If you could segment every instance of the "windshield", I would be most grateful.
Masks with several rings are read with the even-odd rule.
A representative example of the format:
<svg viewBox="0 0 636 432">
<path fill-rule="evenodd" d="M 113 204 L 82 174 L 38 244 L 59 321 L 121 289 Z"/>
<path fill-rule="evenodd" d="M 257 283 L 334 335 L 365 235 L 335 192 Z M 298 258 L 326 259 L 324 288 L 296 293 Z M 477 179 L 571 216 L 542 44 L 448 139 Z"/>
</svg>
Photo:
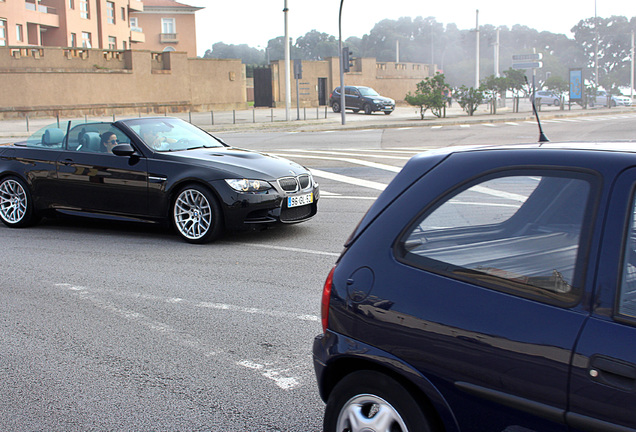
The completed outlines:
<svg viewBox="0 0 636 432">
<path fill-rule="evenodd" d="M 124 123 L 132 129 L 142 140 L 148 147 L 156 151 L 163 152 L 187 150 L 198 148 L 205 148 L 224 147 L 224 144 L 204 131 L 182 120 L 175 118 L 148 118 L 146 119 L 136 119 L 126 120 Z"/>
<path fill-rule="evenodd" d="M 371 88 L 362 87 L 358 89 L 360 90 L 361 95 L 366 96 L 374 97 L 375 96 L 380 96 L 376 91 Z"/>
</svg>

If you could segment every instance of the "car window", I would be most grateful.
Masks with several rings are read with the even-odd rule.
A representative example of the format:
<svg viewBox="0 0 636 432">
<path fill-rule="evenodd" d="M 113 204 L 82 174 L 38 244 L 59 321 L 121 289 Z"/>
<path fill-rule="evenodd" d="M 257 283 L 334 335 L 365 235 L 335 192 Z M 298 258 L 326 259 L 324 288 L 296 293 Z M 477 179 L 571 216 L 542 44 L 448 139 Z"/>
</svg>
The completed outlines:
<svg viewBox="0 0 636 432">
<path fill-rule="evenodd" d="M 355 88 L 349 87 L 345 87 L 345 94 L 348 95 L 355 95 L 357 94 L 357 90 Z"/>
<path fill-rule="evenodd" d="M 359 90 L 362 95 L 365 96 L 372 97 L 379 96 L 379 95 L 376 91 L 371 88 L 360 88 Z"/>
<path fill-rule="evenodd" d="M 130 143 L 130 139 L 119 129 L 111 123 L 105 122 L 94 123 L 84 123 L 73 126 L 68 133 L 67 149 L 71 151 L 85 152 L 108 153 L 107 148 L 102 145 L 102 136 L 105 134 L 110 135 L 115 134 L 118 143 Z"/>
<path fill-rule="evenodd" d="M 26 146 L 28 147 L 54 149 L 60 149 L 63 147 L 63 143 L 66 132 L 68 126 L 68 122 L 62 122 L 60 123 L 56 122 L 46 126 L 36 131 L 29 136 L 26 141 Z"/>
<path fill-rule="evenodd" d="M 636 196 L 632 199 L 631 214 L 628 230 L 626 232 L 622 277 L 618 306 L 618 313 L 624 316 L 636 319 Z"/>
<path fill-rule="evenodd" d="M 406 231 L 398 245 L 399 258 L 408 264 L 523 295 L 550 301 L 571 303 L 577 299 L 581 280 L 577 265 L 580 255 L 590 189 L 589 181 L 579 178 L 536 174 L 538 175 L 513 175 L 487 179 L 442 200 L 434 209 L 427 212 Z"/>
<path fill-rule="evenodd" d="M 148 147 L 156 151 L 163 152 L 189 150 L 199 148 L 209 148 L 224 147 L 224 144 L 219 140 L 187 122 L 174 118 L 148 118 L 144 119 L 134 119 L 125 121 L 126 125 L 130 127 Z"/>
</svg>

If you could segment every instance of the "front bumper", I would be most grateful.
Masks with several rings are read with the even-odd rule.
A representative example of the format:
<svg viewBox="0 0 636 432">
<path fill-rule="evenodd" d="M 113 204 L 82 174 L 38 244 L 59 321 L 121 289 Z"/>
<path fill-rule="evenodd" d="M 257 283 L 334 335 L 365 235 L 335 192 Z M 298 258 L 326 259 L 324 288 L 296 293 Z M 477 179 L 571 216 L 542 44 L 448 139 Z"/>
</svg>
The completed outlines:
<svg viewBox="0 0 636 432">
<path fill-rule="evenodd" d="M 220 196 L 225 222 L 225 227 L 230 230 L 243 230 L 265 225 L 270 225 L 279 223 L 288 224 L 305 222 L 317 214 L 317 205 L 320 195 L 317 183 L 309 188 L 292 193 L 286 193 L 275 189 L 271 189 L 264 193 L 241 193 L 233 190 L 222 181 L 214 185 L 217 192 Z M 312 194 L 312 203 L 296 207 L 289 207 L 287 197 Z"/>
</svg>

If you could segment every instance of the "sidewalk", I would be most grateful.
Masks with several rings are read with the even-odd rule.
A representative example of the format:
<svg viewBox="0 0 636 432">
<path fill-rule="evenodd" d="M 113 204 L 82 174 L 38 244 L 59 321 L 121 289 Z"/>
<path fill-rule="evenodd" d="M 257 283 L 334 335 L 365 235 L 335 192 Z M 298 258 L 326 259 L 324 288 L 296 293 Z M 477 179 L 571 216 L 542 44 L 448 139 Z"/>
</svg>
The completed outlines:
<svg viewBox="0 0 636 432">
<path fill-rule="evenodd" d="M 450 125 L 507 122 L 535 120 L 529 103 L 521 105 L 519 113 L 512 113 L 510 107 L 499 107 L 496 115 L 491 115 L 486 105 L 480 106 L 473 116 L 469 116 L 455 104 L 447 110 L 445 118 L 438 118 L 427 112 L 424 120 L 420 120 L 420 114 L 416 107 L 400 106 L 390 115 L 379 113 L 369 114 L 346 112 L 345 126 L 341 124 L 341 114 L 324 107 L 291 110 L 291 120 L 286 121 L 285 108 L 261 108 L 237 111 L 193 113 L 177 113 L 169 115 L 181 118 L 211 132 L 278 132 L 283 131 L 308 132 L 334 130 L 377 129 L 413 127 L 426 127 Z M 24 139 L 39 129 L 56 122 L 57 118 L 47 118 L 0 120 L 0 138 L 16 140 Z M 594 108 L 583 109 L 577 105 L 562 110 L 558 107 L 543 107 L 539 113 L 540 119 L 552 119 L 570 117 L 608 115 L 629 112 L 636 112 L 636 107 Z M 90 116 L 76 120 L 113 122 L 113 116 L 97 117 Z M 116 116 L 116 120 L 134 116 Z M 62 122 L 72 118 L 60 118 Z"/>
</svg>

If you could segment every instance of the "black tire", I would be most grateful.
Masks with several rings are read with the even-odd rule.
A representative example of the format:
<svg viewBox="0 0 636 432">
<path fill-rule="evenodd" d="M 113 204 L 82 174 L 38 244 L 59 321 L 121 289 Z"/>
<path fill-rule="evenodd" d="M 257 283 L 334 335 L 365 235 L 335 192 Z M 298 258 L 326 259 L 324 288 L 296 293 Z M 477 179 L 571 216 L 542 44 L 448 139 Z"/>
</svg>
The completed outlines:
<svg viewBox="0 0 636 432">
<path fill-rule="evenodd" d="M 612 100 L 610 103 L 610 107 L 616 107 L 616 102 Z"/>
<path fill-rule="evenodd" d="M 353 113 L 357 113 L 361 110 L 357 109 L 353 109 L 353 111 L 352 109 Z"/>
<path fill-rule="evenodd" d="M 366 115 L 371 115 L 373 112 L 372 108 L 369 104 L 365 104 L 364 107 L 364 111 Z"/>
<path fill-rule="evenodd" d="M 392 378 L 384 374 L 378 372 L 363 370 L 348 375 L 337 384 L 331 393 L 327 402 L 323 426 L 325 432 L 357 432 L 359 429 L 352 429 L 349 419 L 354 416 L 363 423 L 361 430 L 387 430 L 403 432 L 433 432 L 423 410 L 407 389 Z M 380 420 L 373 416 L 378 412 L 377 407 L 382 407 L 384 414 Z M 390 423 L 390 427 L 383 420 L 387 419 L 387 412 Z M 378 421 L 383 421 L 381 426 Z"/>
<path fill-rule="evenodd" d="M 30 226 L 35 224 L 41 219 L 35 212 L 32 197 L 29 189 L 25 182 L 19 178 L 14 176 L 9 176 L 4 178 L 0 182 L 0 218 L 5 225 L 12 228 L 21 228 Z"/>
<path fill-rule="evenodd" d="M 393 111 L 384 111 L 385 116 L 386 115 L 390 115 Z"/>
<path fill-rule="evenodd" d="M 340 103 L 338 102 L 333 102 L 332 104 L 332 108 L 333 112 L 338 113 L 340 112 Z"/>
<path fill-rule="evenodd" d="M 187 242 L 197 244 L 202 244 L 210 242 L 219 237 L 223 229 L 223 219 L 220 207 L 215 197 L 210 190 L 198 184 L 193 184 L 184 187 L 176 194 L 171 207 L 171 219 L 176 232 Z"/>
<path fill-rule="evenodd" d="M 553 103 L 554 106 L 557 107 L 560 105 L 560 101 L 557 99 L 555 99 Z"/>
</svg>

